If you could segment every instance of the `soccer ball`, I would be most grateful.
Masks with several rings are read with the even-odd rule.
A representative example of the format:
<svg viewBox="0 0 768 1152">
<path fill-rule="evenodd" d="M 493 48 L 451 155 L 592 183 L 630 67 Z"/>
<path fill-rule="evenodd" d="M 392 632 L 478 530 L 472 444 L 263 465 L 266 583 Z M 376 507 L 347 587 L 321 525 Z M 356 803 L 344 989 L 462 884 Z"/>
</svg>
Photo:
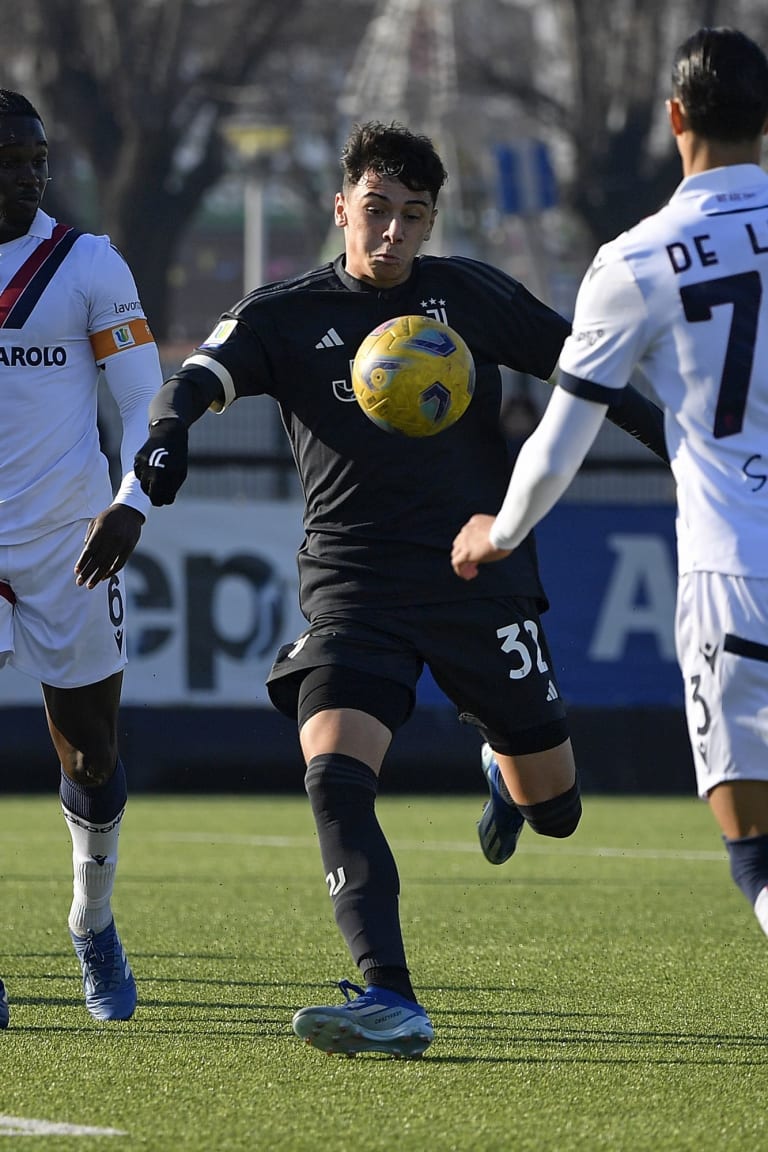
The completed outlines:
<svg viewBox="0 0 768 1152">
<path fill-rule="evenodd" d="M 471 352 L 462 338 L 446 324 L 423 315 L 407 315 L 392 319 L 376 327 L 362 342 L 353 361 L 352 382 L 356 399 L 367 416 L 381 429 L 411 437 L 433 436 L 454 424 L 465 412 L 472 398 L 475 385 L 475 367 Z"/>
</svg>

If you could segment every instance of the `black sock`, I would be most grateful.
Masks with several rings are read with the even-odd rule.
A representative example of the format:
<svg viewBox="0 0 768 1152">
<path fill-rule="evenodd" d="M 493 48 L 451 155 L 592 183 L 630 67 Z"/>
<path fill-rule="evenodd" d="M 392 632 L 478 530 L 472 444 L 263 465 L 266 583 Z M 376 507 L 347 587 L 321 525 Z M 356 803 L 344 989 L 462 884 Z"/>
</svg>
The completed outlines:
<svg viewBox="0 0 768 1152">
<path fill-rule="evenodd" d="M 519 810 L 533 830 L 541 835 L 562 838 L 570 836 L 575 830 L 579 823 L 582 811 L 579 783 L 578 779 L 567 791 L 548 800 L 530 805 L 517 805 Z"/>
<path fill-rule="evenodd" d="M 729 857 L 731 874 L 734 881 L 749 901 L 750 905 L 754 906 L 755 902 L 763 889 L 768 885 L 768 835 L 763 834 L 739 839 L 723 838 Z"/>
<path fill-rule="evenodd" d="M 374 986 L 390 990 L 407 999 L 416 1001 L 416 996 L 411 983 L 410 976 L 406 968 L 390 966 L 366 967 L 363 959 L 361 966 L 367 986 Z"/>
<path fill-rule="evenodd" d="M 305 784 L 315 819 L 322 860 L 338 926 L 356 965 L 366 974 L 372 969 L 396 969 L 407 972 L 399 915 L 399 879 L 395 861 L 375 814 L 377 779 L 375 773 L 361 761 L 342 754 L 324 754 L 312 758 L 306 770 Z"/>
<path fill-rule="evenodd" d="M 107 782 L 98 787 L 82 785 L 73 781 L 61 771 L 59 794 L 63 807 L 73 814 L 90 823 L 99 824 L 107 824 L 123 811 L 127 800 L 127 790 L 126 773 L 122 762 L 118 756 L 114 771 Z"/>
</svg>

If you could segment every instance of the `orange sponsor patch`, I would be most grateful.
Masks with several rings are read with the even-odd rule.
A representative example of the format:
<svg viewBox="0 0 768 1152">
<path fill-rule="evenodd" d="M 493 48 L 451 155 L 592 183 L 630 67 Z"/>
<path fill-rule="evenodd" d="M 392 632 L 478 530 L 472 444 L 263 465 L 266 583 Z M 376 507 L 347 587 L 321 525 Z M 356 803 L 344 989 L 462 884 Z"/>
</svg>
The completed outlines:
<svg viewBox="0 0 768 1152">
<path fill-rule="evenodd" d="M 97 362 L 106 359 L 119 352 L 145 344 L 154 342 L 152 334 L 147 321 L 142 318 L 128 321 L 92 334 L 89 339 Z"/>
</svg>

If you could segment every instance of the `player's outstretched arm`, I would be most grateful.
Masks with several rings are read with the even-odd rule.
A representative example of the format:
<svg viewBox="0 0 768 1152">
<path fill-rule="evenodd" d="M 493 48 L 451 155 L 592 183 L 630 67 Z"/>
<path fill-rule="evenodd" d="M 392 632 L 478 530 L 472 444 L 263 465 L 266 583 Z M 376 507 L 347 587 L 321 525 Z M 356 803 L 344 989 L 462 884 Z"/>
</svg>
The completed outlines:
<svg viewBox="0 0 768 1152">
<path fill-rule="evenodd" d="M 608 420 L 625 431 L 647 447 L 665 463 L 669 465 L 669 457 L 666 446 L 664 430 L 664 415 L 662 409 L 630 384 L 620 392 L 615 403 L 610 405 L 606 415 Z"/>
<path fill-rule="evenodd" d="M 454 539 L 451 556 L 452 568 L 461 579 L 469 580 L 477 576 L 477 564 L 499 560 L 519 545 L 535 525 L 553 506 L 569 485 L 596 436 L 607 410 L 607 405 L 581 399 L 556 387 L 539 424 L 523 445 L 518 455 L 502 506 L 495 518 L 476 515 L 465 524 Z"/>
<path fill-rule="evenodd" d="M 135 455 L 134 470 L 144 492 L 155 507 L 173 503 L 187 475 L 188 463 L 188 428 L 215 402 L 221 400 L 221 388 L 213 373 L 182 369 L 166 382 L 151 401 L 149 411 L 149 437 Z"/>
<path fill-rule="evenodd" d="M 150 423 L 148 439 L 135 455 L 134 470 L 143 490 L 154 506 L 171 504 L 186 478 L 188 466 L 188 428 L 178 419 L 164 419 Z"/>
</svg>

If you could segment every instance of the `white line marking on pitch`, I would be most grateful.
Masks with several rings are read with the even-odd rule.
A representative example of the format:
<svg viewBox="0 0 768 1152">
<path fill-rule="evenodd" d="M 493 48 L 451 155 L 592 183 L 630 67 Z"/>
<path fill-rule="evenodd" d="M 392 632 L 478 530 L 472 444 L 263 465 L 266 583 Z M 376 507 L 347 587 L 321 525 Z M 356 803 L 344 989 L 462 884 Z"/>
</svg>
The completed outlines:
<svg viewBox="0 0 768 1152">
<path fill-rule="evenodd" d="M 568 855 L 572 856 L 704 862 L 725 862 L 727 858 L 724 852 L 708 850 L 620 848 L 614 847 L 585 847 L 563 844 L 551 849 L 546 844 L 528 843 L 521 845 L 524 852 L 551 856 Z M 286 848 L 290 849 L 316 847 L 316 840 L 312 838 L 277 836 L 245 835 L 226 833 L 199 833 L 191 832 L 147 837 L 164 842 L 227 844 L 269 848 Z M 392 840 L 391 844 L 394 849 L 405 851 L 441 851 L 477 853 L 480 849 L 472 842 L 410 841 Z"/>
<path fill-rule="evenodd" d="M 30 1136 L 53 1135 L 88 1136 L 126 1136 L 127 1132 L 117 1129 L 78 1125 L 18 1117 L 0 1114 L 0 1137 L 7 1136 Z"/>
</svg>

